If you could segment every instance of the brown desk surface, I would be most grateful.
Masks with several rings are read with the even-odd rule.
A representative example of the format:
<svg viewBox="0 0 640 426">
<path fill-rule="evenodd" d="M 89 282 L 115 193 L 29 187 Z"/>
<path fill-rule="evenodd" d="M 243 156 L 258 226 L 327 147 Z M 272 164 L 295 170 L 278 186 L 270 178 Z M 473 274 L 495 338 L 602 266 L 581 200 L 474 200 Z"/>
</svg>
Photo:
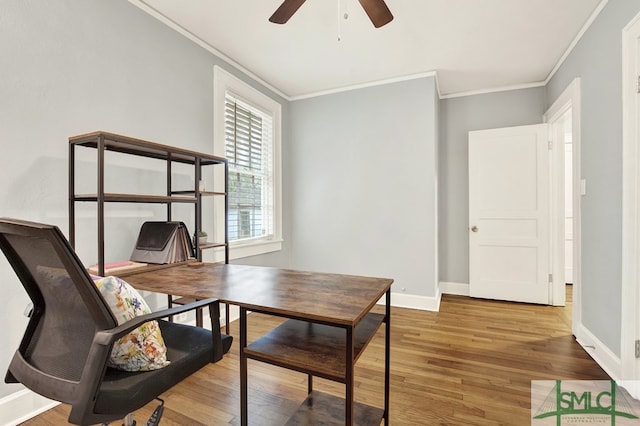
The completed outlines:
<svg viewBox="0 0 640 426">
<path fill-rule="evenodd" d="M 276 268 L 225 264 L 218 263 L 199 266 L 180 266 L 128 275 L 124 279 L 137 289 L 180 296 L 200 298 L 216 297 L 222 302 L 241 306 L 251 310 L 330 324 L 356 326 L 381 297 L 389 290 L 393 280 L 389 279 L 335 274 L 308 272 Z"/>
</svg>

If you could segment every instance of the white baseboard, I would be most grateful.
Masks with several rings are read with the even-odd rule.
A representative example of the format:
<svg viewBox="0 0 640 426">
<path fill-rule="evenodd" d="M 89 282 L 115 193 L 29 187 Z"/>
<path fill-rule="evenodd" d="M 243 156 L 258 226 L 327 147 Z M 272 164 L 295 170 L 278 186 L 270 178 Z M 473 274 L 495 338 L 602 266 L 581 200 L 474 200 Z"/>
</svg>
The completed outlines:
<svg viewBox="0 0 640 426">
<path fill-rule="evenodd" d="M 0 399 L 0 425 L 7 426 L 14 426 L 58 405 L 60 403 L 43 397 L 27 389 L 23 389 L 12 394 Z"/>
<path fill-rule="evenodd" d="M 440 290 L 437 294 L 435 297 L 431 297 L 398 293 L 391 292 L 391 306 L 398 307 L 421 310 L 432 311 L 438 312 L 441 298 Z M 385 304 L 385 295 L 376 303 L 381 304 Z"/>
<path fill-rule="evenodd" d="M 576 340 L 583 348 L 596 362 L 613 380 L 618 381 L 622 380 L 621 373 L 622 369 L 621 364 L 621 359 L 617 356 L 602 342 L 591 333 L 583 324 L 579 324 L 576 329 L 577 331 Z"/>
<path fill-rule="evenodd" d="M 439 283 L 440 290 L 442 294 L 449 294 L 456 295 L 469 296 L 470 292 L 468 283 L 444 282 Z"/>
</svg>

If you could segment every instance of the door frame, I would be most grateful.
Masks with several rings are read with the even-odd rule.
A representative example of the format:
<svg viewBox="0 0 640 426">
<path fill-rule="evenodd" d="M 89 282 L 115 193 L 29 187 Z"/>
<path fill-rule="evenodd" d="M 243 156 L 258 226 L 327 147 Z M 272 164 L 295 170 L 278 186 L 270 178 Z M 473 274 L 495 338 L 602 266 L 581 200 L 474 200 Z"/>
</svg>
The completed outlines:
<svg viewBox="0 0 640 426">
<path fill-rule="evenodd" d="M 580 128 L 580 78 L 575 78 L 544 114 L 543 121 L 549 124 L 549 138 L 552 147 L 551 152 L 551 253 L 552 281 L 551 304 L 555 306 L 565 306 L 564 257 L 565 231 L 564 226 L 564 184 L 564 146 L 561 145 L 556 131 L 557 125 L 567 111 L 571 110 L 572 124 L 572 145 L 573 152 L 572 163 L 573 215 L 573 266 L 574 270 L 573 287 L 572 332 L 577 338 L 581 316 L 581 199 L 582 191 L 580 161 L 580 143 L 581 139 Z"/>
<path fill-rule="evenodd" d="M 622 80 L 623 120 L 623 189 L 622 212 L 622 284 L 621 319 L 621 379 L 630 381 L 631 386 L 625 386 L 634 397 L 640 397 L 640 360 L 635 358 L 635 340 L 640 337 L 640 263 L 637 259 L 640 255 L 640 171 L 638 167 L 640 156 L 640 126 L 637 88 L 640 69 L 640 54 L 638 53 L 640 41 L 640 13 L 622 30 Z"/>
</svg>

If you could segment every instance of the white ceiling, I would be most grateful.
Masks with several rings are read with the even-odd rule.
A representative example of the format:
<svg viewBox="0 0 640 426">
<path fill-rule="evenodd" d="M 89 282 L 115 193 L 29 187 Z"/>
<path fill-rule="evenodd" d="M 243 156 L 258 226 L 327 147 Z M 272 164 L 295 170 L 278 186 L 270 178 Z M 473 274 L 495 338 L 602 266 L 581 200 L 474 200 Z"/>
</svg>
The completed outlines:
<svg viewBox="0 0 640 426">
<path fill-rule="evenodd" d="M 380 81 L 400 79 L 436 71 L 442 96 L 516 86 L 534 85 L 546 81 L 567 50 L 608 0 L 385 0 L 396 19 L 384 27 L 375 30 L 357 0 L 308 0 L 284 26 L 271 23 L 267 20 L 280 4 L 281 0 L 129 0 L 134 4 L 245 69 L 288 98 L 294 99 Z M 349 15 L 347 20 L 340 18 L 345 7 Z"/>
</svg>

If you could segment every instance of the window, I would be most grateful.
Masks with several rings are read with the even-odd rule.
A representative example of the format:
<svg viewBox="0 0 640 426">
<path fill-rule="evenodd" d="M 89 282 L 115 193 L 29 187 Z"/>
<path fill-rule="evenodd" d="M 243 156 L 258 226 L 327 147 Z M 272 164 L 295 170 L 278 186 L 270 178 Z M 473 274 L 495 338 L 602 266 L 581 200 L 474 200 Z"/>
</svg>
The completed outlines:
<svg viewBox="0 0 640 426">
<path fill-rule="evenodd" d="M 218 155 L 224 155 L 229 162 L 228 199 L 228 235 L 230 243 L 230 257 L 237 258 L 270 252 L 281 249 L 280 176 L 280 104 L 274 101 L 218 67 L 214 71 L 214 152 Z"/>
<path fill-rule="evenodd" d="M 229 241 L 251 238 L 273 237 L 273 186 L 272 172 L 273 168 L 272 153 L 272 117 L 233 96 L 227 91 L 225 98 L 225 150 L 229 165 L 228 201 L 229 205 Z"/>
<path fill-rule="evenodd" d="M 253 236 L 253 229 L 252 224 L 251 211 L 243 210 L 238 210 L 239 219 L 238 224 L 239 232 L 238 239 L 245 238 L 249 238 Z"/>
</svg>

